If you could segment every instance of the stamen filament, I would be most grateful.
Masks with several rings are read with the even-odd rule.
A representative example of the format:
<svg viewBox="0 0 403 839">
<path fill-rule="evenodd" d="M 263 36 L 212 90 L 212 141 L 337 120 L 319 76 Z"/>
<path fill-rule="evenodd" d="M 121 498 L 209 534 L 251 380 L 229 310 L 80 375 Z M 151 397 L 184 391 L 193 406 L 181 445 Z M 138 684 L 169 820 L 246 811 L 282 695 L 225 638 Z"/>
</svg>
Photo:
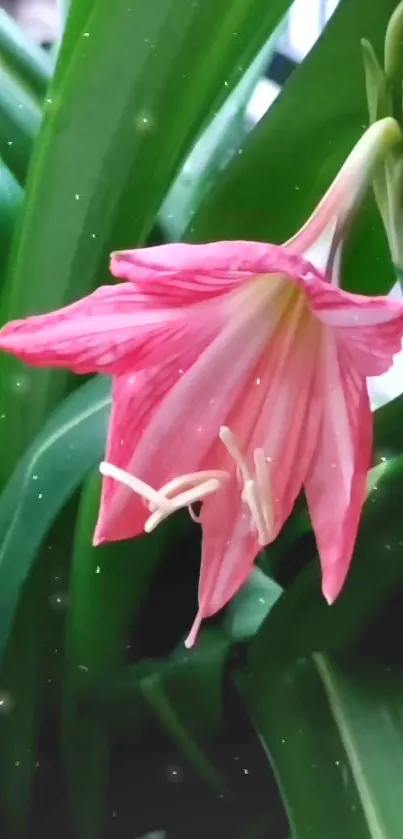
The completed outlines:
<svg viewBox="0 0 403 839">
<path fill-rule="evenodd" d="M 211 479 L 200 484 L 176 496 L 172 501 L 173 508 L 170 512 L 186 507 L 190 508 L 191 504 L 201 500 L 216 491 L 220 488 L 220 481 L 216 479 Z M 170 513 L 160 509 L 153 512 L 144 525 L 144 530 L 149 533 L 157 527 Z"/>
<path fill-rule="evenodd" d="M 268 530 L 272 531 L 274 522 L 273 521 L 273 513 L 271 493 L 271 488 L 269 474 L 269 464 L 266 459 L 263 449 L 256 449 L 254 453 L 254 459 L 256 482 L 266 525 Z"/>
<path fill-rule="evenodd" d="M 188 487 L 190 488 L 208 480 L 213 479 L 220 481 L 227 479 L 229 477 L 228 473 L 222 470 L 206 470 L 198 472 L 191 473 L 181 476 L 175 478 L 166 484 L 159 488 L 159 492 L 163 494 L 166 498 L 171 498 L 178 490 L 182 490 Z"/>
<path fill-rule="evenodd" d="M 248 469 L 247 464 L 241 453 L 235 436 L 231 430 L 226 426 L 221 426 L 219 433 L 220 439 L 223 443 L 231 457 L 235 460 L 236 464 L 240 471 L 242 479 L 244 483 L 249 480 L 251 480 L 251 476 Z"/>
<path fill-rule="evenodd" d="M 265 545 L 270 539 L 270 531 L 266 523 L 259 495 L 259 492 L 255 481 L 251 480 L 245 483 L 243 496 L 249 508 L 254 526 L 255 525 L 257 533 L 257 538 L 260 545 Z"/>
<path fill-rule="evenodd" d="M 161 508 L 169 514 L 175 509 L 171 501 L 165 497 L 162 493 L 155 490 L 147 484 L 134 476 L 119 468 L 107 462 L 102 462 L 99 468 L 102 475 L 109 477 L 125 485 L 129 488 L 136 494 L 141 496 L 156 508 Z"/>
</svg>

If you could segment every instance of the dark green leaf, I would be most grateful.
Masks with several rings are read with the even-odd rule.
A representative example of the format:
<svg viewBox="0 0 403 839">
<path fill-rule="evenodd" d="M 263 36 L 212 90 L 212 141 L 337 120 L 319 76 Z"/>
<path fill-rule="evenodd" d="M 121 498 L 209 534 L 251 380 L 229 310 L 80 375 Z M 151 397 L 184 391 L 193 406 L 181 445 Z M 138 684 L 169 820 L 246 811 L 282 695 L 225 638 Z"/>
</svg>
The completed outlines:
<svg viewBox="0 0 403 839">
<path fill-rule="evenodd" d="M 30 160 L 33 144 L 38 132 L 41 118 L 40 106 L 34 100 L 11 75 L 0 69 L 0 154 L 4 162 L 20 184 L 24 186 Z"/>
<path fill-rule="evenodd" d="M 0 10 L 0 58 L 9 73 L 16 76 L 20 82 L 27 87 L 29 92 L 40 99 L 44 97 L 53 72 L 53 63 L 49 55 L 32 40 L 28 39 L 15 21 L 4 10 Z"/>
<path fill-rule="evenodd" d="M 3 281 L 5 268 L 9 255 L 11 240 L 21 207 L 23 198 L 23 191 L 9 170 L 0 159 L 0 283 Z"/>
<path fill-rule="evenodd" d="M 312 660 L 292 664 L 279 682 L 274 673 L 266 691 L 261 691 L 254 679 L 254 674 L 245 674 L 237 683 L 251 719 L 275 771 L 287 810 L 294 839 L 339 839 L 341 828 L 344 836 L 353 839 L 400 839 L 403 824 L 399 793 L 403 777 L 401 755 L 403 738 L 402 689 L 403 685 L 401 667 L 396 672 L 377 664 L 363 665 L 359 655 L 355 655 L 350 663 L 338 664 L 320 654 Z"/>
<path fill-rule="evenodd" d="M 217 5 L 216 0 L 148 0 L 103 0 L 94 5 L 85 29 L 72 49 L 66 72 L 56 72 L 49 94 L 43 128 L 32 161 L 21 234 L 15 246 L 2 303 L 2 316 L 4 320 L 58 307 L 91 290 L 107 276 L 108 254 L 113 249 L 137 245 L 147 237 L 164 196 L 181 164 L 206 121 L 234 87 L 288 6 L 290 0 L 241 0 Z M 12 384 L 22 368 L 14 358 L 0 358 L 0 408 L 7 418 L 2 430 L 5 449 L 0 468 L 6 475 L 59 396 L 64 380 L 46 371 L 26 370 L 28 386 L 24 428 L 16 422 L 22 405 L 15 397 Z"/>
<path fill-rule="evenodd" d="M 250 577 L 239 592 L 230 602 L 226 610 L 224 621 L 224 627 L 233 642 L 245 641 L 253 638 L 271 609 L 281 595 L 281 587 L 272 580 L 257 567 L 255 567 Z"/>
<path fill-rule="evenodd" d="M 377 467 L 370 476 L 374 485 L 366 503 L 350 571 L 342 593 L 330 608 L 324 599 L 320 589 L 319 562 L 317 558 L 297 578 L 275 603 L 250 646 L 249 660 L 252 667 L 263 681 L 272 679 L 276 668 L 284 669 L 291 661 L 314 652 L 327 652 L 344 648 L 360 636 L 392 595 L 403 587 L 403 522 L 401 514 L 401 500 L 403 488 L 403 455 Z"/>
<path fill-rule="evenodd" d="M 247 139 L 242 153 L 231 161 L 192 220 L 189 234 L 191 239 L 201 241 L 210 239 L 245 238 L 276 242 L 286 241 L 297 230 L 310 214 L 360 135 L 368 121 L 360 41 L 365 36 L 380 54 L 388 20 L 396 5 L 395 0 L 369 4 L 366 0 L 344 0 L 336 10 L 324 33 L 310 53 L 294 73 L 266 116 Z M 372 196 L 363 213 L 359 216 L 347 257 L 344 285 L 351 290 L 378 293 L 391 287 L 393 279 L 386 241 Z"/>
<path fill-rule="evenodd" d="M 36 558 L 38 549 L 51 523 L 64 504 L 88 473 L 103 456 L 106 425 L 110 406 L 109 379 L 100 377 L 84 385 L 63 403 L 50 419 L 19 464 L 0 497 L 0 661 L 3 655 L 13 623 L 16 608 L 21 597 L 24 584 Z"/>
<path fill-rule="evenodd" d="M 86 839 L 98 837 L 101 828 L 107 787 L 110 749 L 110 733 L 93 709 L 91 702 L 82 702 L 84 695 L 101 684 L 109 684 L 116 678 L 124 664 L 129 631 L 139 611 L 148 589 L 164 556 L 175 521 L 168 520 L 151 534 L 128 541 L 94 548 L 91 543 L 99 508 L 100 477 L 97 473 L 84 490 L 76 529 L 69 599 L 70 605 L 67 622 L 65 687 L 64 694 L 64 752 L 67 770 L 69 793 L 79 835 Z M 134 702 L 131 714 L 137 713 Z"/>
</svg>

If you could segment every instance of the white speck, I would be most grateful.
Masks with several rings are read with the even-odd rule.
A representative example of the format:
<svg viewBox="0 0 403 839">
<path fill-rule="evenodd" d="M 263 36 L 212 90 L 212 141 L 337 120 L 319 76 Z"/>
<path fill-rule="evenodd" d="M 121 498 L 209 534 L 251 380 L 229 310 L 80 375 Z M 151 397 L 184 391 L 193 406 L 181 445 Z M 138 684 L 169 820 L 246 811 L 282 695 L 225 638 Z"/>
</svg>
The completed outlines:
<svg viewBox="0 0 403 839">
<path fill-rule="evenodd" d="M 245 768 L 243 768 L 243 774 L 248 775 L 249 775 L 249 770 Z"/>
<path fill-rule="evenodd" d="M 80 200 L 80 195 L 81 194 L 77 193 L 75 195 L 75 200 L 78 201 Z"/>
<path fill-rule="evenodd" d="M 95 233 L 91 233 L 91 238 L 95 239 L 97 238 L 97 234 Z"/>
<path fill-rule="evenodd" d="M 20 765 L 20 761 L 18 760 L 16 760 L 14 764 L 16 766 L 14 767 L 19 767 Z"/>
<path fill-rule="evenodd" d="M 95 570 L 96 575 L 97 574 L 101 574 L 100 573 L 101 570 L 99 565 L 98 565 Z"/>
<path fill-rule="evenodd" d="M 83 33 L 83 37 L 87 38 L 91 35 L 90 34 L 88 31 Z"/>
<path fill-rule="evenodd" d="M 0 417 L 1 420 L 4 420 L 6 418 L 6 414 L 4 413 L 2 413 Z"/>
<path fill-rule="evenodd" d="M 40 762 L 38 761 L 35 762 L 35 766 L 37 769 L 40 765 Z"/>
<path fill-rule="evenodd" d="M 116 356 L 114 352 L 108 352 L 101 355 L 98 359 L 98 363 L 104 364 L 108 364 L 113 362 L 115 360 Z"/>
<path fill-rule="evenodd" d="M 11 140 L 7 141 L 7 145 L 10 146 L 14 145 L 13 144 L 13 142 L 14 141 Z"/>
<path fill-rule="evenodd" d="M 259 603 L 264 604 L 265 604 L 266 601 L 265 600 L 263 597 L 259 597 L 258 600 Z"/>
<path fill-rule="evenodd" d="M 37 495 L 38 500 L 41 500 L 43 497 L 43 493 L 38 493 L 38 497 Z"/>
<path fill-rule="evenodd" d="M 256 377 L 256 384 L 259 385 L 260 385 L 261 381 L 262 380 L 258 377 L 257 379 Z"/>
<path fill-rule="evenodd" d="M 224 81 L 224 86 L 226 87 L 230 86 L 229 85 L 228 81 Z"/>
<path fill-rule="evenodd" d="M 77 668 L 78 669 L 85 672 L 89 672 L 89 668 L 87 666 L 83 665 L 78 665 Z"/>
<path fill-rule="evenodd" d="M 38 477 L 35 473 L 35 475 L 32 475 L 32 480 L 35 481 L 39 478 Z"/>
<path fill-rule="evenodd" d="M 47 104 L 51 104 L 52 102 L 52 98 L 50 97 L 46 97 L 45 101 L 46 101 Z"/>
<path fill-rule="evenodd" d="M 178 369 L 179 374 L 181 374 L 181 376 L 184 372 L 185 371 L 181 368 Z"/>
</svg>

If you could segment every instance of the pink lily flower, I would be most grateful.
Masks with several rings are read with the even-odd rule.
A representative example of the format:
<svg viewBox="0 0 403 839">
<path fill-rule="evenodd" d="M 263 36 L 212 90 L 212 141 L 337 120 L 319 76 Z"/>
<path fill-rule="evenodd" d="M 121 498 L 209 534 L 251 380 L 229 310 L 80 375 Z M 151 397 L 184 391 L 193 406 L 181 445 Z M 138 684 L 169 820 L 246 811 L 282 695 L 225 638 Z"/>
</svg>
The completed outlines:
<svg viewBox="0 0 403 839">
<path fill-rule="evenodd" d="M 161 520 L 179 508 L 203 501 L 200 517 L 203 537 L 198 614 L 186 644 L 193 644 L 201 620 L 222 608 L 248 578 L 259 549 L 274 540 L 304 487 L 321 562 L 323 594 L 330 604 L 341 590 L 353 552 L 371 458 L 372 423 L 366 378 L 386 372 L 402 344 L 403 306 L 393 299 L 349 294 L 340 288 L 340 256 L 347 226 L 378 163 L 389 148 L 402 140 L 398 124 L 389 117 L 369 127 L 306 225 L 283 246 L 239 240 L 199 245 L 173 244 L 111 254 L 111 274 L 126 282 L 100 288 L 89 296 L 57 312 L 10 323 L 0 331 L 0 347 L 35 366 L 66 366 L 78 373 L 98 372 L 113 375 L 113 402 L 107 446 L 102 498 L 94 543 L 128 538 L 153 529 Z"/>
</svg>

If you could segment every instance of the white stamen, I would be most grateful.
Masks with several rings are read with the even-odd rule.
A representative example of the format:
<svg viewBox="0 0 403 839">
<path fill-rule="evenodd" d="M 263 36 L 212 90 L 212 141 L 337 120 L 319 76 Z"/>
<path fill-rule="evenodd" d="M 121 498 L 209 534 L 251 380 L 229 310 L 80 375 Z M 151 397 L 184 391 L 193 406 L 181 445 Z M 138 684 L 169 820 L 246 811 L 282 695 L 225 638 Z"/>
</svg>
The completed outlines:
<svg viewBox="0 0 403 839">
<path fill-rule="evenodd" d="M 172 504 L 172 502 L 159 492 L 155 490 L 147 484 L 134 476 L 121 469 L 106 462 L 102 462 L 99 467 L 100 471 L 104 476 L 109 477 L 125 485 L 135 493 L 141 496 L 157 508 L 161 508 L 169 514 L 175 509 Z"/>
<path fill-rule="evenodd" d="M 254 477 L 250 472 L 246 461 L 241 452 L 240 447 L 234 434 L 227 426 L 221 426 L 219 434 L 220 438 L 231 457 L 235 460 L 237 476 L 242 478 L 243 486 L 241 498 L 248 506 L 259 544 L 266 545 L 270 540 L 274 524 L 270 481 L 267 461 L 262 448 L 254 450 Z"/>
<path fill-rule="evenodd" d="M 220 440 L 222 441 L 228 452 L 235 461 L 243 481 L 251 480 L 251 476 L 248 469 L 246 462 L 241 453 L 235 436 L 231 430 L 226 426 L 221 426 L 219 433 Z"/>
<path fill-rule="evenodd" d="M 191 518 L 195 521 L 200 521 L 190 506 L 196 502 L 200 501 L 220 488 L 222 482 L 230 477 L 228 473 L 222 470 L 209 470 L 179 476 L 163 486 L 159 490 L 155 490 L 149 485 L 125 471 L 106 462 L 102 462 L 99 467 L 102 474 L 124 484 L 142 498 L 151 514 L 145 523 L 144 530 L 149 533 L 165 519 L 174 512 L 184 507 L 188 507 Z M 183 492 L 178 492 L 181 488 Z"/>
<path fill-rule="evenodd" d="M 270 531 L 266 524 L 258 489 L 255 481 L 251 480 L 246 482 L 242 496 L 248 505 L 251 514 L 253 525 L 254 523 L 257 533 L 257 538 L 260 545 L 266 545 L 270 538 Z"/>
<path fill-rule="evenodd" d="M 178 495 L 172 499 L 172 503 L 174 510 L 178 510 L 184 507 L 190 508 L 193 503 L 200 501 L 220 488 L 220 481 L 216 479 L 211 479 L 200 484 Z M 161 509 L 153 513 L 146 522 L 144 526 L 145 532 L 151 532 L 170 514 Z"/>
<path fill-rule="evenodd" d="M 273 511 L 271 493 L 271 488 L 269 474 L 269 465 L 264 454 L 263 449 L 256 449 L 254 453 L 254 459 L 256 482 L 259 496 L 267 529 L 268 531 L 272 531 L 274 522 L 273 519 Z"/>
<path fill-rule="evenodd" d="M 159 492 L 163 494 L 165 497 L 170 498 L 180 490 L 193 487 L 211 479 L 215 479 L 219 482 L 228 478 L 229 477 L 228 473 L 222 470 L 208 470 L 192 473 L 181 476 L 175 478 L 168 483 L 159 488 Z"/>
</svg>

